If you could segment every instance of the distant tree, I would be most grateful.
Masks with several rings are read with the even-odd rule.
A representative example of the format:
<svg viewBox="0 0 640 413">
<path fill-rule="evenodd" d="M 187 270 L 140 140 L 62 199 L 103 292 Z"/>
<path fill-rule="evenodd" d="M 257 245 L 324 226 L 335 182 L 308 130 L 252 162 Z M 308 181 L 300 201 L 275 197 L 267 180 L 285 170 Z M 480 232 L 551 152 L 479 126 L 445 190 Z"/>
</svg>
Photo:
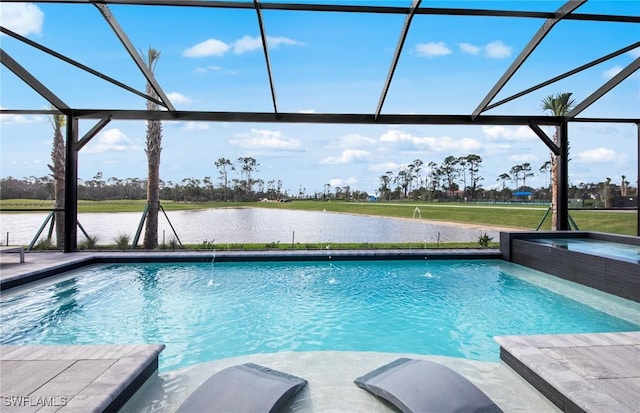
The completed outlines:
<svg viewBox="0 0 640 413">
<path fill-rule="evenodd" d="M 245 191 L 247 192 L 251 191 L 252 182 L 251 177 L 253 172 L 257 171 L 257 166 L 259 166 L 255 158 L 251 157 L 241 157 L 237 159 L 240 165 L 241 171 L 241 179 L 245 178 L 244 179 Z"/>
<path fill-rule="evenodd" d="M 628 193 L 628 186 L 629 182 L 627 180 L 626 182 L 626 177 L 627 176 L 623 175 L 621 177 L 621 196 L 626 197 Z"/>
<path fill-rule="evenodd" d="M 103 173 L 101 172 L 97 172 L 93 179 L 94 182 L 96 187 L 95 200 L 100 200 L 102 197 L 102 189 L 105 183 L 102 178 L 103 178 Z"/>
<path fill-rule="evenodd" d="M 605 208 L 609 208 L 611 205 L 610 206 L 611 196 L 611 178 L 607 177 L 605 182 L 602 185 L 601 197 L 604 202 L 604 204 Z"/>
<path fill-rule="evenodd" d="M 228 175 L 229 171 L 234 169 L 231 161 L 226 158 L 222 157 L 215 161 L 215 165 L 218 169 L 223 186 L 223 200 L 227 201 L 228 187 Z"/>
<path fill-rule="evenodd" d="M 515 190 L 517 191 L 519 187 L 520 178 L 522 171 L 522 165 L 516 165 L 512 166 L 509 172 L 510 178 L 512 180 L 515 182 Z"/>
<path fill-rule="evenodd" d="M 434 196 L 437 189 L 440 186 L 441 172 L 438 166 L 435 162 L 432 161 L 428 163 L 429 173 L 428 172 L 429 183 L 428 187 L 432 193 L 432 197 Z"/>
<path fill-rule="evenodd" d="M 384 199 L 385 198 L 390 199 L 391 188 L 390 188 L 392 172 L 388 171 L 387 173 L 380 176 L 379 178 L 380 182 L 380 186 L 378 190 L 379 194 L 380 197 Z"/>
<path fill-rule="evenodd" d="M 420 189 L 421 185 L 420 174 L 422 170 L 424 163 L 423 161 L 419 159 L 415 159 L 408 167 L 410 171 L 412 178 L 412 179 L 416 181 L 416 188 Z"/>
<path fill-rule="evenodd" d="M 543 163 L 539 169 L 539 172 L 542 173 L 550 173 L 551 169 L 551 161 L 547 161 Z M 549 179 L 549 182 L 551 182 L 551 179 Z M 551 176 L 548 177 L 551 178 Z M 548 185 L 547 186 L 548 188 Z"/>
<path fill-rule="evenodd" d="M 544 112 L 549 112 L 554 116 L 566 116 L 574 106 L 574 102 L 571 98 L 572 93 L 559 93 L 555 95 L 550 95 L 543 99 L 542 104 L 542 108 Z M 557 157 L 552 154 L 551 157 L 551 183 L 552 193 L 551 198 L 552 220 L 552 230 L 556 231 L 558 227 L 557 218 L 557 200 L 558 182 Z M 554 143 L 559 144 L 559 140 L 560 128 L 556 126 L 553 138 Z"/>
<path fill-rule="evenodd" d="M 444 160 L 440 168 L 441 175 L 445 180 L 444 189 L 448 191 L 450 197 L 453 197 L 454 192 L 458 187 L 455 182 L 459 175 L 458 164 L 458 158 L 451 156 L 447 156 Z"/>
<path fill-rule="evenodd" d="M 467 184 L 467 173 L 466 175 L 467 170 L 466 169 L 467 161 L 466 157 L 458 157 L 456 161 L 458 166 L 460 167 L 460 171 L 462 172 L 462 180 L 463 186 L 462 188 L 465 193 L 465 197 L 466 196 Z"/>
<path fill-rule="evenodd" d="M 399 187 L 402 188 L 403 197 L 406 198 L 408 193 L 409 186 L 413 179 L 413 176 L 409 167 L 403 167 L 397 172 L 396 177 L 396 182 Z"/>
<path fill-rule="evenodd" d="M 502 187 L 501 191 L 502 193 L 503 199 L 506 199 L 507 190 L 506 183 L 508 181 L 512 181 L 512 177 L 507 173 L 502 173 L 497 179 L 497 181 L 502 181 Z"/>
<path fill-rule="evenodd" d="M 476 191 L 481 187 L 480 183 L 484 178 L 479 175 L 482 159 L 479 155 L 473 154 L 469 154 L 466 158 L 466 163 L 468 168 L 469 174 L 471 197 L 472 201 L 476 196 Z"/>
<path fill-rule="evenodd" d="M 524 163 L 521 165 L 522 179 L 522 187 L 526 186 L 526 179 L 535 176 L 532 170 L 530 163 Z"/>
<path fill-rule="evenodd" d="M 504 190 L 506 187 L 506 182 L 508 181 L 512 181 L 512 179 L 510 175 L 506 173 L 502 173 L 498 178 L 497 181 L 502 181 L 502 189 Z"/>
</svg>

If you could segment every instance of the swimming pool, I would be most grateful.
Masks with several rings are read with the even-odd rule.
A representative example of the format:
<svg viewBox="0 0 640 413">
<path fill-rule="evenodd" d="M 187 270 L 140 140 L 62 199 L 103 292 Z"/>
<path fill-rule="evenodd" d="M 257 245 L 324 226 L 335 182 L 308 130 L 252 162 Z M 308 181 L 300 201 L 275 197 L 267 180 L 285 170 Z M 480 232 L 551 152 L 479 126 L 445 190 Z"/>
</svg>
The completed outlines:
<svg viewBox="0 0 640 413">
<path fill-rule="evenodd" d="M 498 361 L 498 347 L 492 337 L 500 335 L 543 334 L 639 330 L 640 322 L 622 318 L 589 303 L 590 298 L 576 300 L 570 297 L 596 296 L 601 298 L 603 294 L 500 260 L 429 260 L 425 261 L 373 261 L 313 262 L 112 264 L 86 267 L 35 285 L 10 290 L 2 295 L 0 306 L 0 344 L 50 344 L 165 343 L 166 347 L 160 358 L 161 370 L 167 371 L 211 360 L 256 353 L 334 350 L 391 352 L 441 355 L 487 361 Z M 638 304 L 607 295 L 604 300 L 620 308 Z M 547 279 L 563 285 L 564 290 L 537 285 L 530 281 Z"/>
</svg>

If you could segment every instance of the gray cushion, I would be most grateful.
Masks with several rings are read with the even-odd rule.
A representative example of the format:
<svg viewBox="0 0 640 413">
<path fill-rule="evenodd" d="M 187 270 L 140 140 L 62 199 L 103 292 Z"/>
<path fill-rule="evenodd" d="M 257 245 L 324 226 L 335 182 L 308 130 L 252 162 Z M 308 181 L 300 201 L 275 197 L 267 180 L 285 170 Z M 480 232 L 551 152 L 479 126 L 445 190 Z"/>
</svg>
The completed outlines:
<svg viewBox="0 0 640 413">
<path fill-rule="evenodd" d="M 495 403 L 471 382 L 461 375 L 447 367 L 430 361 L 401 358 L 354 380 L 356 385 L 391 403 L 404 413 L 412 412 L 463 413 L 497 413 L 502 411 Z"/>
<path fill-rule="evenodd" d="M 203 413 L 210 412 L 223 413 L 228 412 L 232 413 L 241 412 L 245 413 L 262 412 L 276 412 L 285 405 L 287 401 L 306 385 L 307 381 L 301 378 L 251 363 L 226 368 L 213 375 L 197 388 L 178 409 L 176 413 Z"/>
</svg>

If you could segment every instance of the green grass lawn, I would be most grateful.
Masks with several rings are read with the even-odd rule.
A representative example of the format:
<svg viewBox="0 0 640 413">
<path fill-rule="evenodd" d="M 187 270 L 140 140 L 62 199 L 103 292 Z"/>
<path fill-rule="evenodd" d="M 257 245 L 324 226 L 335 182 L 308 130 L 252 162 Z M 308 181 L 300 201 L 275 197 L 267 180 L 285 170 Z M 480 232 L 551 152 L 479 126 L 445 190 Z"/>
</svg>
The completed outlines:
<svg viewBox="0 0 640 413">
<path fill-rule="evenodd" d="M 288 203 L 270 202 L 228 202 L 188 203 L 169 201 L 162 201 L 163 208 L 167 211 L 212 208 L 257 207 L 266 208 L 333 212 L 412 219 L 417 207 L 423 220 L 428 220 L 524 230 L 535 230 L 547 210 L 547 207 L 522 205 L 486 205 L 447 203 L 385 202 L 364 203 L 337 201 L 296 201 Z M 581 230 L 629 235 L 636 235 L 637 214 L 633 211 L 573 210 L 569 213 Z M 78 201 L 78 210 L 83 213 L 96 212 L 142 212 L 146 204 L 144 200 L 115 200 L 111 201 Z M 50 209 L 53 205 L 53 201 L 21 200 L 0 200 L 0 210 L 17 209 Z M 550 215 L 541 226 L 541 230 L 550 230 Z"/>
</svg>

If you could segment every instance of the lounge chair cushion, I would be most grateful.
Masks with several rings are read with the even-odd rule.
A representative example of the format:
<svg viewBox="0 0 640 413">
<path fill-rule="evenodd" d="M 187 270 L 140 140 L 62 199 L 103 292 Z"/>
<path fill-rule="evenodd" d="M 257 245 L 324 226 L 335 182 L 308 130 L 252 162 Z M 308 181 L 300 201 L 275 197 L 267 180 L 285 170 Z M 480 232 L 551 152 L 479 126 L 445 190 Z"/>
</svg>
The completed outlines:
<svg viewBox="0 0 640 413">
<path fill-rule="evenodd" d="M 258 412 L 276 412 L 285 405 L 287 401 L 306 385 L 307 381 L 301 378 L 251 363 L 226 368 L 211 376 L 192 393 L 178 409 L 176 413 L 237 412 L 249 413 Z"/>
<path fill-rule="evenodd" d="M 389 402 L 405 413 L 411 412 L 464 413 L 479 412 L 486 413 L 503 412 L 495 403 L 471 382 L 461 375 L 449 368 L 440 364 L 428 361 L 405 358 L 400 358 L 375 370 L 355 380 L 356 385 Z"/>
</svg>

